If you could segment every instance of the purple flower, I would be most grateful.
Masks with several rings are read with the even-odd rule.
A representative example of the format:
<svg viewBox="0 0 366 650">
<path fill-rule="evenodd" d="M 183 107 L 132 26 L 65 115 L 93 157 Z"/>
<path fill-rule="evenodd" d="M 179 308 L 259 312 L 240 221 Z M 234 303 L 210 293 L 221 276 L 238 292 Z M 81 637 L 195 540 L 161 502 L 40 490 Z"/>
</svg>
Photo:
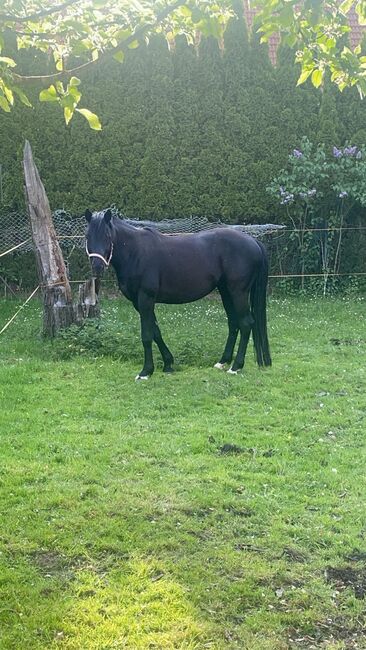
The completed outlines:
<svg viewBox="0 0 366 650">
<path fill-rule="evenodd" d="M 344 155 L 349 156 L 355 156 L 357 152 L 357 147 L 355 146 L 348 146 L 350 147 L 345 147 L 343 151 Z"/>
<path fill-rule="evenodd" d="M 341 150 L 334 146 L 333 149 L 333 153 L 334 157 L 338 158 L 342 157 L 343 154 Z"/>
<path fill-rule="evenodd" d="M 314 196 L 317 192 L 318 191 L 314 188 L 312 188 L 312 189 L 308 191 L 308 196 Z"/>
<path fill-rule="evenodd" d="M 341 193 L 340 191 L 339 198 L 341 198 L 342 199 L 348 196 L 348 193 L 346 191 L 342 191 Z"/>
<path fill-rule="evenodd" d="M 298 149 L 294 149 L 293 152 L 294 157 L 299 158 L 303 157 L 303 153 L 299 150 Z"/>
<path fill-rule="evenodd" d="M 294 194 L 286 192 L 285 191 L 282 195 L 283 197 L 281 201 L 280 202 L 281 205 L 285 205 L 289 203 L 293 202 L 294 198 Z"/>
</svg>

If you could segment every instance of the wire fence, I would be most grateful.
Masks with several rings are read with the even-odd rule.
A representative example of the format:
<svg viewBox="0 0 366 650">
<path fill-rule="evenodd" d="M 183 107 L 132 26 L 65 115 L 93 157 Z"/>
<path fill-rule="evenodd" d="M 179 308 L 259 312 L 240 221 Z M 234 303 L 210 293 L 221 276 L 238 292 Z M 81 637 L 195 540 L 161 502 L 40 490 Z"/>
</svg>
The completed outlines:
<svg viewBox="0 0 366 650">
<path fill-rule="evenodd" d="M 271 279 L 300 281 L 303 287 L 305 279 L 316 279 L 327 283 L 338 278 L 361 278 L 366 276 L 366 256 L 358 250 L 358 257 L 347 255 L 347 264 L 341 263 L 339 254 L 334 264 L 324 258 L 325 246 L 329 257 L 329 240 L 336 237 L 344 243 L 349 238 L 358 243 L 362 238 L 366 242 L 366 226 L 358 225 L 350 225 L 346 227 L 335 227 L 289 228 L 275 224 L 231 225 L 218 222 L 210 222 L 207 218 L 193 216 L 179 219 L 167 219 L 156 222 L 144 220 L 125 219 L 127 223 L 140 227 L 148 226 L 157 228 L 161 232 L 166 234 L 191 233 L 214 228 L 232 228 L 239 229 L 265 241 L 270 256 Z M 0 280 L 6 293 L 15 293 L 20 286 L 30 286 L 34 282 L 24 283 L 17 277 L 15 283 L 2 270 L 2 263 L 12 254 L 19 255 L 33 251 L 33 245 L 28 215 L 17 212 L 12 212 L 0 217 Z M 53 220 L 57 236 L 66 260 L 70 260 L 85 247 L 86 224 L 84 216 L 75 216 L 64 209 L 53 212 Z M 85 256 L 84 265 L 80 262 L 70 275 L 70 281 L 75 283 L 84 282 L 78 278 L 85 274 L 87 260 Z M 300 239 L 306 237 L 312 239 L 305 264 L 298 261 L 304 256 L 304 250 L 300 250 Z M 17 276 L 22 275 L 22 261 L 18 266 Z M 112 210 L 116 216 L 121 216 L 113 205 Z M 80 254 L 78 259 L 84 259 Z"/>
<path fill-rule="evenodd" d="M 0 257 L 17 249 L 21 252 L 28 252 L 33 249 L 29 219 L 26 215 L 18 212 L 13 212 L 1 216 L 0 245 Z M 134 219 L 123 219 L 128 223 L 138 227 L 144 227 L 148 226 L 156 228 L 161 232 L 167 234 L 192 233 L 215 228 L 227 228 L 228 224 L 217 222 L 210 222 L 206 217 L 193 216 L 177 219 L 165 219 L 161 221 L 154 221 Z M 61 209 L 53 212 L 53 221 L 57 236 L 63 248 L 67 249 L 74 246 L 80 248 L 84 247 L 86 223 L 84 216 L 76 217 L 67 211 Z M 250 225 L 244 224 L 231 226 L 258 237 L 277 231 L 284 227 L 274 224 L 266 224 Z M 122 217 L 116 208 L 112 207 L 113 213 L 117 216 Z"/>
</svg>

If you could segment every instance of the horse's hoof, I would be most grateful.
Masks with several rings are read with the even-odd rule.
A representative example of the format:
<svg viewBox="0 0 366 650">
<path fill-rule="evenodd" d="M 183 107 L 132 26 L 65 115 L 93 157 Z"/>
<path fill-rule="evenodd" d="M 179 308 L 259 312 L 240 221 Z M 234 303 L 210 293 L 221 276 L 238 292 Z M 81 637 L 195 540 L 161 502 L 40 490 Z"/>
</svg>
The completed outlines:
<svg viewBox="0 0 366 650">
<path fill-rule="evenodd" d="M 233 368 L 229 368 L 227 371 L 228 375 L 229 374 L 237 375 L 238 373 L 238 371 L 236 370 L 231 369 Z"/>
<path fill-rule="evenodd" d="M 225 365 L 224 363 L 216 362 L 218 363 L 214 364 L 214 368 L 221 369 L 219 370 L 223 370 L 225 369 Z"/>
<path fill-rule="evenodd" d="M 146 376 L 137 375 L 135 378 L 135 380 L 136 382 L 142 380 L 148 380 L 149 378 L 150 377 L 146 375 Z"/>
</svg>

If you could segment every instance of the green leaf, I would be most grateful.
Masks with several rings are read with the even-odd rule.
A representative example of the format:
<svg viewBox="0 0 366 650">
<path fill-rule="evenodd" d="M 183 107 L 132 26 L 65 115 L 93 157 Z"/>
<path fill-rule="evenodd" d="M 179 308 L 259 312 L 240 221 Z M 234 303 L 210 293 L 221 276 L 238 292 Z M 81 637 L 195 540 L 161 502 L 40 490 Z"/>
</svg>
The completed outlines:
<svg viewBox="0 0 366 650">
<path fill-rule="evenodd" d="M 72 118 L 74 112 L 73 108 L 66 106 L 64 109 L 64 116 L 66 124 L 67 126 Z"/>
<path fill-rule="evenodd" d="M 293 47 L 296 45 L 298 39 L 296 34 L 288 34 L 284 39 L 284 43 L 287 45 L 292 48 Z"/>
<path fill-rule="evenodd" d="M 9 67 L 14 67 L 17 65 L 15 61 L 11 58 L 7 57 L 2 57 L 1 55 L 0 59 L 0 63 L 4 63 Z"/>
<path fill-rule="evenodd" d="M 7 100 L 3 95 L 0 95 L 0 107 L 6 112 L 10 112 L 11 109 Z"/>
<path fill-rule="evenodd" d="M 55 62 L 56 69 L 59 71 L 62 71 L 63 69 L 63 60 L 59 53 L 60 52 L 55 51 L 54 50 L 53 55 Z"/>
<path fill-rule="evenodd" d="M 19 88 L 14 86 L 13 91 L 18 97 L 23 104 L 29 107 L 32 107 L 32 105 L 29 100 L 25 93 Z"/>
<path fill-rule="evenodd" d="M 366 23 L 366 4 L 365 0 L 359 0 L 356 5 L 356 12 L 358 15 L 358 21 L 360 25 L 365 25 Z"/>
<path fill-rule="evenodd" d="M 312 73 L 311 78 L 312 84 L 317 88 L 320 86 L 323 80 L 324 72 L 324 70 L 319 69 L 315 69 Z"/>
<path fill-rule="evenodd" d="M 11 89 L 4 85 L 3 87 L 3 91 L 8 101 L 11 106 L 14 104 L 14 98 L 13 93 Z"/>
<path fill-rule="evenodd" d="M 128 46 L 129 49 L 135 49 L 139 46 L 139 42 L 136 38 L 135 40 L 131 42 Z"/>
<path fill-rule="evenodd" d="M 48 89 L 42 90 L 39 95 L 39 100 L 43 102 L 58 101 L 59 101 L 59 98 L 56 89 L 52 84 Z"/>
<path fill-rule="evenodd" d="M 71 92 L 64 94 L 64 95 L 60 101 L 62 106 L 63 107 L 67 107 L 71 109 L 73 111 L 78 102 L 76 101 L 75 100 Z M 78 92 L 76 88 L 76 92 Z"/>
<path fill-rule="evenodd" d="M 90 128 L 94 129 L 95 130 L 101 130 L 101 124 L 97 115 L 91 112 L 90 110 L 86 109 L 76 109 L 76 111 L 82 114 L 87 120 L 89 124 Z"/>
<path fill-rule="evenodd" d="M 113 55 L 113 58 L 120 63 L 122 63 L 124 61 L 125 55 L 123 51 L 121 50 L 117 52 Z"/>
<path fill-rule="evenodd" d="M 302 70 L 302 71 L 299 78 L 297 82 L 297 86 L 298 86 L 304 83 L 308 78 L 313 71 L 313 67 L 312 67 L 309 69 Z"/>
<path fill-rule="evenodd" d="M 79 90 L 74 86 L 72 86 L 72 87 L 68 89 L 68 93 L 73 99 L 73 101 L 76 105 L 80 100 L 82 95 L 81 94 Z"/>
<path fill-rule="evenodd" d="M 131 29 L 121 29 L 115 35 L 115 37 L 119 43 L 123 41 L 130 36 L 132 32 Z"/>
<path fill-rule="evenodd" d="M 340 4 L 339 9 L 340 12 L 345 14 L 348 13 L 354 3 L 354 0 L 345 0 Z"/>
<path fill-rule="evenodd" d="M 293 8 L 291 5 L 285 5 L 278 18 L 281 27 L 285 28 L 290 27 L 292 26 L 294 21 Z"/>
<path fill-rule="evenodd" d="M 81 82 L 78 78 L 73 76 L 69 81 L 69 86 L 79 86 Z"/>
<path fill-rule="evenodd" d="M 185 17 L 191 17 L 192 13 L 192 11 L 188 6 L 184 5 L 183 4 L 180 8 L 179 6 L 179 13 Z"/>
</svg>

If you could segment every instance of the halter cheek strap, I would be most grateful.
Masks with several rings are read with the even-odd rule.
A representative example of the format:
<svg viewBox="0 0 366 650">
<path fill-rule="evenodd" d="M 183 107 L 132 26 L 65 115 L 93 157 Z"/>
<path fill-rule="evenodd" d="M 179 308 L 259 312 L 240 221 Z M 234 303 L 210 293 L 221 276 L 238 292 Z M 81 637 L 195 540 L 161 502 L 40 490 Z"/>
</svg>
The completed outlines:
<svg viewBox="0 0 366 650">
<path fill-rule="evenodd" d="M 113 243 L 111 244 L 111 248 L 108 260 L 106 258 L 101 255 L 97 253 L 91 253 L 89 252 L 87 242 L 86 243 L 86 252 L 89 258 L 95 257 L 101 259 L 104 263 L 106 267 L 108 267 L 110 263 L 113 253 Z"/>
</svg>

